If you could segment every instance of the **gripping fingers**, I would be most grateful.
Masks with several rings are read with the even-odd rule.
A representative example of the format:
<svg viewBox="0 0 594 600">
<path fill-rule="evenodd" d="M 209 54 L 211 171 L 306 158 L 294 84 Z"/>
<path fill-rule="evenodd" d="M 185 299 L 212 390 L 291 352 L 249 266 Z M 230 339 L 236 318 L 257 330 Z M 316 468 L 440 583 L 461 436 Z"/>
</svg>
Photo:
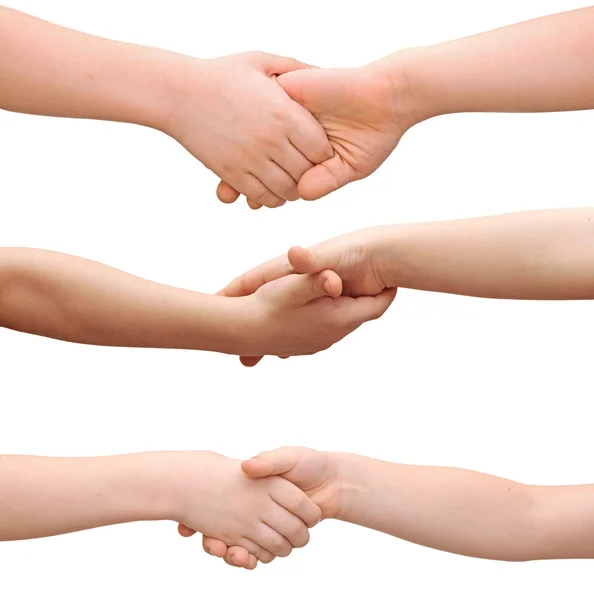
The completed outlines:
<svg viewBox="0 0 594 600">
<path fill-rule="evenodd" d="M 299 518 L 278 504 L 275 509 L 265 516 L 264 520 L 267 525 L 279 533 L 290 543 L 293 548 L 302 548 L 308 544 L 310 537 L 308 529 L 303 521 Z"/>
<path fill-rule="evenodd" d="M 240 197 L 240 193 L 236 190 L 229 184 L 221 179 L 217 187 L 216 193 L 219 200 L 224 203 L 229 204 L 234 202 Z"/>
<path fill-rule="evenodd" d="M 231 547 L 223 558 L 226 564 L 238 568 L 244 568 L 248 570 L 252 570 L 256 568 L 258 561 L 255 556 L 249 554 L 241 547 Z"/>
<path fill-rule="evenodd" d="M 285 200 L 275 194 L 263 184 L 259 178 L 250 173 L 246 173 L 243 177 L 231 179 L 226 182 L 220 182 L 217 188 L 217 196 L 222 202 L 231 203 L 235 201 L 239 194 L 243 194 L 255 204 L 259 204 L 273 208 L 285 204 Z M 278 170 L 278 166 L 271 162 L 270 164 L 274 165 Z"/>
<path fill-rule="evenodd" d="M 294 308 L 301 307 L 314 300 L 328 296 L 336 299 L 342 292 L 342 281 L 338 275 L 332 271 L 326 270 L 319 273 L 308 275 L 294 274 L 288 275 L 279 280 L 275 281 L 269 292 L 270 294 L 274 294 L 276 302 L 282 306 Z"/>
<path fill-rule="evenodd" d="M 303 522 L 306 527 L 312 527 L 321 521 L 322 517 L 322 511 L 305 493 L 283 479 L 279 479 L 278 484 L 273 487 L 270 494 L 271 498 L 280 506 Z M 292 464 L 291 468 L 296 466 Z"/>
<path fill-rule="evenodd" d="M 260 521 L 253 535 L 253 541 L 276 557 L 285 557 L 289 556 L 293 548 L 290 542 L 282 535 L 267 524 Z"/>
<path fill-rule="evenodd" d="M 278 197 L 284 200 L 296 200 L 300 197 L 297 188 L 297 181 L 291 177 L 285 169 L 272 159 L 261 164 L 258 169 L 253 171 L 253 175 L 269 190 Z M 249 196 L 252 201 L 260 201 L 259 199 Z"/>
</svg>

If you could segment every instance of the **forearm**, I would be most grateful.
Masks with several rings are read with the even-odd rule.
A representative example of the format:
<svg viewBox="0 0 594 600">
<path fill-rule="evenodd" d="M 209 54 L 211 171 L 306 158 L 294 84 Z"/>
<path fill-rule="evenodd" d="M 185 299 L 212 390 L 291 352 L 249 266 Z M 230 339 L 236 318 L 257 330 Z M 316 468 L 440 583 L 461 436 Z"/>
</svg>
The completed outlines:
<svg viewBox="0 0 594 600">
<path fill-rule="evenodd" d="M 214 296 L 176 288 L 148 281 L 92 261 L 48 251 L 13 248 L 0 249 L 0 325 L 11 329 L 73 342 L 99 345 L 191 349 L 238 353 L 246 349 L 242 344 L 242 317 L 237 299 Z"/>
<path fill-rule="evenodd" d="M 531 560 L 551 558 L 594 558 L 594 519 L 591 508 L 594 497 L 594 485 L 560 487 L 528 486 L 504 479 L 463 469 L 393 464 L 353 455 L 338 455 L 340 462 L 342 509 L 340 519 L 384 532 L 414 543 L 462 555 L 501 560 Z"/>
<path fill-rule="evenodd" d="M 166 63 L 175 55 L 161 50 L 108 40 L 60 27 L 10 9 L 0 7 L 0 108 L 12 111 L 53 116 L 86 118 L 130 122 L 159 128 L 167 116 Z"/>
<path fill-rule="evenodd" d="M 408 87 L 415 110 L 415 121 L 446 113 L 470 112 L 532 112 L 594 109 L 594 7 L 548 16 L 447 43 L 402 51 L 380 61 L 391 68 L 405 71 Z"/>
<path fill-rule="evenodd" d="M 55 458 L 28 456 L 0 456 L 0 540 L 4 541 L 49 536 L 102 526 L 134 521 L 170 519 L 172 501 L 167 483 L 170 477 L 168 453 L 142 453 L 129 455 L 87 458 Z"/>
<path fill-rule="evenodd" d="M 530 299 L 594 299 L 594 209 L 563 209 L 525 212 L 497 216 L 451 221 L 379 227 L 374 235 L 376 267 L 386 285 L 432 291 L 484 297 Z"/>
</svg>

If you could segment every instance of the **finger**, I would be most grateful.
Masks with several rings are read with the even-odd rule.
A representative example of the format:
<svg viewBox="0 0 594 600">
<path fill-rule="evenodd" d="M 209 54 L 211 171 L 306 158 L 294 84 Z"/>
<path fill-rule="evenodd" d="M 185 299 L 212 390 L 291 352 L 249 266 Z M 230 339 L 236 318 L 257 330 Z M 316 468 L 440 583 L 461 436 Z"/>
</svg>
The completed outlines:
<svg viewBox="0 0 594 600">
<path fill-rule="evenodd" d="M 275 156 L 275 160 L 264 161 L 255 168 L 252 173 L 260 181 L 265 185 L 267 189 L 277 197 L 286 200 L 296 200 L 300 197 L 297 188 L 297 181 L 290 176 L 277 162 Z M 249 195 L 250 200 L 264 204 L 260 199 Z"/>
<path fill-rule="evenodd" d="M 286 144 L 276 150 L 273 157 L 276 163 L 286 171 L 292 178 L 297 183 L 305 173 L 315 165 L 305 156 L 291 143 L 287 142 Z M 287 198 L 287 200 L 298 199 L 298 191 L 295 189 L 296 198 Z"/>
<path fill-rule="evenodd" d="M 255 203 L 272 208 L 283 205 L 285 203 L 284 199 L 274 193 L 254 174 L 248 173 L 244 180 L 244 185 L 241 191 L 243 192 L 245 196 Z"/>
<path fill-rule="evenodd" d="M 252 537 L 254 542 L 277 557 L 288 557 L 292 551 L 293 547 L 287 539 L 264 522 L 258 524 L 256 531 Z"/>
<path fill-rule="evenodd" d="M 295 516 L 304 526 L 311 527 L 319 523 L 322 518 L 322 513 L 320 508 L 302 491 L 297 487 L 285 479 L 272 482 L 270 497 L 289 513 Z M 293 541 L 286 530 L 276 527 L 272 522 L 265 521 L 271 526 L 292 542 Z M 293 532 L 296 536 L 299 532 Z"/>
<path fill-rule="evenodd" d="M 328 139 L 323 127 L 312 115 L 316 114 L 315 107 L 308 104 L 309 99 L 304 94 L 303 77 L 298 73 L 278 77 L 277 83 L 284 89 L 288 96 L 302 107 L 302 111 L 293 111 L 293 126 L 289 128 L 288 135 L 289 139 L 294 146 L 315 165 L 331 160 L 335 155 L 334 150 Z M 308 73 L 308 79 L 314 71 Z"/>
<path fill-rule="evenodd" d="M 332 271 L 326 270 L 320 273 L 301 275 L 297 274 L 289 275 L 271 284 L 273 287 L 267 293 L 273 296 L 275 302 L 282 306 L 291 307 L 301 307 L 314 300 L 328 296 L 334 298 L 340 296 L 342 292 L 342 281 L 338 275 Z"/>
<path fill-rule="evenodd" d="M 242 462 L 241 467 L 244 473 L 252 478 L 262 478 L 274 475 L 283 475 L 291 471 L 297 466 L 302 455 L 301 449 L 296 447 L 285 447 L 270 451 L 265 451 L 252 458 Z"/>
<path fill-rule="evenodd" d="M 267 525 L 287 539 L 293 548 L 302 548 L 308 544 L 310 537 L 308 529 L 304 522 L 299 518 L 281 506 L 277 504 L 274 510 L 269 512 L 264 520 Z"/>
<path fill-rule="evenodd" d="M 242 537 L 240 541 L 241 547 L 248 551 L 250 556 L 254 556 L 258 560 L 263 563 L 268 564 L 274 560 L 275 556 L 263 548 L 252 540 L 248 538 Z"/>
<path fill-rule="evenodd" d="M 298 192 L 301 198 L 302 181 L 313 170 L 326 162 L 333 161 L 335 157 L 334 149 L 328 140 L 326 134 L 321 126 L 308 112 L 303 109 L 306 114 L 298 118 L 296 116 L 293 124 L 287 133 L 288 138 L 292 145 L 308 159 L 314 166 L 309 170 L 305 172 L 299 181 Z M 312 200 L 316 198 L 305 198 L 304 199 Z"/>
<path fill-rule="evenodd" d="M 263 53 L 258 53 L 261 55 L 258 61 L 258 65 L 263 67 L 266 74 L 270 76 L 276 76 L 293 71 L 298 70 L 312 68 L 312 66 L 292 58 L 273 54 Z"/>
<path fill-rule="evenodd" d="M 290 248 L 287 255 L 290 265 L 299 273 L 314 273 L 322 271 L 325 269 L 335 270 L 338 266 L 340 259 L 340 254 L 333 257 L 323 255 L 314 248 L 312 250 L 297 246 Z"/>
<path fill-rule="evenodd" d="M 240 356 L 240 361 L 243 366 L 248 367 L 253 367 L 257 365 L 262 359 L 263 358 L 262 356 L 254 357 L 246 357 Z"/>
<path fill-rule="evenodd" d="M 222 290 L 218 292 L 218 295 L 233 297 L 245 296 L 252 294 L 265 284 L 295 272 L 285 256 L 282 256 L 265 263 L 247 272 L 234 280 Z"/>
<path fill-rule="evenodd" d="M 190 537 L 196 533 L 196 530 L 190 528 L 183 524 L 178 524 L 178 533 L 183 537 Z"/>
<path fill-rule="evenodd" d="M 239 546 L 235 546 L 231 548 L 230 547 L 227 553 L 223 557 L 226 563 L 234 567 L 246 568 L 249 564 L 249 554 L 246 549 Z"/>
<path fill-rule="evenodd" d="M 217 187 L 216 193 L 219 200 L 224 203 L 229 204 L 234 202 L 240 197 L 240 193 L 227 183 L 221 179 Z"/>
<path fill-rule="evenodd" d="M 301 197 L 305 200 L 316 200 L 360 178 L 360 175 L 344 160 L 337 153 L 333 157 L 318 164 L 304 174 L 298 185 L 298 191 Z"/>
<path fill-rule="evenodd" d="M 244 195 L 256 204 L 267 206 L 271 208 L 285 204 L 284 199 L 271 192 L 258 177 L 251 173 L 245 173 L 243 176 L 230 179 L 223 184 L 220 183 L 216 193 L 221 201 L 234 201 L 235 193 Z"/>
<path fill-rule="evenodd" d="M 220 558 L 224 557 L 228 551 L 228 547 L 223 541 L 205 536 L 203 536 L 202 544 L 204 551 L 213 556 Z"/>
<path fill-rule="evenodd" d="M 255 202 L 249 199 L 246 199 L 248 206 L 253 210 L 257 210 L 261 208 L 262 208 L 263 205 Z"/>
</svg>

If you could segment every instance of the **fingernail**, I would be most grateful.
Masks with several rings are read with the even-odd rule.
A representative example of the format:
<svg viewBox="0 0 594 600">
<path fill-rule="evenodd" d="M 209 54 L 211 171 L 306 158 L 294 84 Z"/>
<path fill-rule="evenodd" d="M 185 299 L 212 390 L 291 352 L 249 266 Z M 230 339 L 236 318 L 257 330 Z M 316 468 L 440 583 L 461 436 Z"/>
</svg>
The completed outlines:
<svg viewBox="0 0 594 600">
<path fill-rule="evenodd" d="M 328 280 L 325 280 L 324 284 L 324 288 L 327 294 L 331 295 L 332 293 L 332 289 L 330 284 Z"/>
<path fill-rule="evenodd" d="M 241 563 L 237 560 L 235 556 L 232 556 L 231 559 L 233 563 L 237 566 L 241 566 Z"/>
</svg>

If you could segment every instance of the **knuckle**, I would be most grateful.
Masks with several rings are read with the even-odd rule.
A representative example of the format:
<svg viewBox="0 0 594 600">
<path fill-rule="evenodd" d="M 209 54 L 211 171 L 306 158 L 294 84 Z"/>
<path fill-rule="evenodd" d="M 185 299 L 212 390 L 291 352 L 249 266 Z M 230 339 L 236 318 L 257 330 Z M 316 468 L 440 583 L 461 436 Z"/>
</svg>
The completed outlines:
<svg viewBox="0 0 594 600">
<path fill-rule="evenodd" d="M 304 522 L 306 523 L 307 527 L 312 527 L 319 523 L 322 518 L 322 512 L 319 506 L 315 505 L 315 511 L 312 511 L 312 514 L 307 517 Z"/>
<path fill-rule="evenodd" d="M 327 160 L 333 156 L 333 152 L 331 147 L 326 143 L 322 143 L 310 152 L 310 159 L 313 163 L 318 164 L 323 162 Z"/>
<path fill-rule="evenodd" d="M 278 186 L 278 190 L 279 196 L 285 200 L 298 200 L 299 196 L 297 185 L 294 180 L 282 181 Z"/>
<path fill-rule="evenodd" d="M 287 533 L 293 538 L 299 538 L 306 534 L 307 529 L 303 523 L 293 522 L 288 528 Z"/>
<path fill-rule="evenodd" d="M 283 541 L 278 540 L 273 543 L 272 549 L 274 554 L 279 557 L 285 557 L 289 556 L 291 552 L 291 548 L 288 544 Z"/>
</svg>

